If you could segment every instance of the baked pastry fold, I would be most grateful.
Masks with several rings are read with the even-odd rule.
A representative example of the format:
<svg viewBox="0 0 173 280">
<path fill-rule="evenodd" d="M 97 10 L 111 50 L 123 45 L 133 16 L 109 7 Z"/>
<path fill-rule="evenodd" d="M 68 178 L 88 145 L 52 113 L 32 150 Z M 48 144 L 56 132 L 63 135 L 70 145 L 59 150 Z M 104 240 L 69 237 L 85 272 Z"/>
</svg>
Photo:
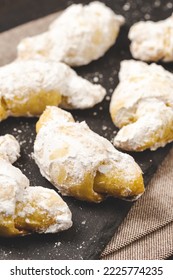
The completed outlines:
<svg viewBox="0 0 173 280">
<path fill-rule="evenodd" d="M 115 42 L 119 32 L 120 26 L 125 22 L 124 17 L 117 15 L 109 8 L 102 3 L 97 1 L 84 6 L 81 4 L 74 4 L 69 7 L 49 26 L 49 30 L 46 32 L 33 37 L 24 38 L 18 45 L 18 57 L 22 58 L 47 58 L 52 60 L 65 62 L 67 65 L 76 66 L 85 65 L 89 63 L 93 60 L 95 60 L 104 55 L 104 54 Z"/>
<path fill-rule="evenodd" d="M 163 147 L 168 143 L 173 141 L 173 93 L 172 95 L 173 87 L 173 75 L 162 67 L 154 64 L 149 65 L 143 62 L 131 60 L 121 62 L 121 66 L 119 76 L 120 82 L 113 93 L 110 105 L 110 111 L 113 122 L 120 129 L 114 140 L 114 145 L 119 148 L 129 151 L 142 151 L 146 149 L 156 150 L 159 147 Z"/>
<path fill-rule="evenodd" d="M 80 77 L 68 66 L 62 63 L 50 61 L 43 61 L 31 60 L 21 61 L 17 60 L 7 65 L 0 68 L 0 121 L 10 116 L 35 116 L 39 115 L 43 112 L 47 105 L 51 105 L 60 106 L 64 108 L 77 109 L 83 109 L 92 107 L 103 100 L 106 93 L 105 89 L 100 85 L 95 85 Z"/>
<path fill-rule="evenodd" d="M 34 232 L 41 233 L 53 233 L 68 229 L 72 224 L 71 217 L 71 213 L 67 205 L 57 193 L 53 190 L 41 187 L 29 187 L 29 180 L 19 169 L 13 166 L 7 158 L 13 162 L 15 152 L 14 145 L 16 145 L 15 139 L 9 135 L 5 135 L 2 143 L 0 139 L 0 148 L 1 152 L 0 157 L 0 236 L 6 237 L 10 237 L 30 234 Z M 16 158 L 19 155 L 18 146 L 16 146 Z M 11 141 L 11 145 L 12 149 L 10 152 L 9 141 Z M 4 147 L 4 156 L 2 151 Z M 8 153 L 10 157 L 6 157 Z M 13 157 L 11 157 L 12 153 Z"/>
<path fill-rule="evenodd" d="M 41 174 L 45 177 L 64 195 L 72 196 L 78 199 L 93 202 L 99 202 L 103 200 L 108 196 L 112 196 L 127 199 L 137 199 L 144 191 L 143 179 L 141 170 L 132 157 L 116 150 L 108 140 L 91 131 L 85 122 L 79 123 L 75 122 L 71 114 L 53 106 L 49 106 L 44 112 L 37 123 L 36 129 L 38 133 L 34 144 L 34 158 L 40 170 Z"/>
<path fill-rule="evenodd" d="M 141 21 L 136 23 L 131 27 L 129 32 L 128 37 L 131 41 L 130 49 L 133 57 L 145 61 L 160 61 L 168 62 L 173 61 L 173 15 L 172 15 L 166 19 L 157 22 L 149 21 L 145 21 L 147 22 Z"/>
</svg>

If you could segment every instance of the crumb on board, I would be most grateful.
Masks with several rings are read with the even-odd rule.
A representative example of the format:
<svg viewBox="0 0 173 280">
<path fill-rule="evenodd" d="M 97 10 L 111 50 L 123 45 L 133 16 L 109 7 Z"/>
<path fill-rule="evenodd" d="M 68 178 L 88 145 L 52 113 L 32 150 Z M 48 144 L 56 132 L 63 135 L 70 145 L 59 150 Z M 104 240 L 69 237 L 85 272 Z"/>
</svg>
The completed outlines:
<svg viewBox="0 0 173 280">
<path fill-rule="evenodd" d="M 123 7 L 124 12 L 125 11 L 129 11 L 131 6 L 132 5 L 128 2 L 124 4 Z"/>
</svg>

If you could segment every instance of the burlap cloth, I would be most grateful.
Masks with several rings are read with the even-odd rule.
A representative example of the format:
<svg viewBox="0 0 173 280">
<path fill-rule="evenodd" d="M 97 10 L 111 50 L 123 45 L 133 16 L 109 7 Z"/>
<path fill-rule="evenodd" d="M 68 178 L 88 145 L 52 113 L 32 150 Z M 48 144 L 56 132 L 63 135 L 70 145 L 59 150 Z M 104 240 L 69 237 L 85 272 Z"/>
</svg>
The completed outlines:
<svg viewBox="0 0 173 280">
<path fill-rule="evenodd" d="M 146 259 L 165 259 L 173 254 L 173 148 L 163 162 L 148 186 L 144 195 L 136 202 L 123 222 L 118 229 L 118 231 L 107 246 L 101 256 L 102 259 L 115 259 L 120 260 L 131 259 L 135 260 Z"/>
<path fill-rule="evenodd" d="M 145 193 L 134 205 L 126 218 L 119 228 L 118 231 L 104 250 L 101 256 L 102 259 L 116 259 L 120 260 L 127 259 L 164 259 L 173 254 L 173 180 L 172 182 L 173 174 L 173 148 L 150 183 Z M 23 37 L 34 35 L 46 30 L 48 25 L 53 19 L 57 17 L 57 13 L 56 13 L 40 19 L 20 26 L 0 34 L 0 65 L 3 65 L 11 61 L 16 58 L 16 46 Z"/>
</svg>

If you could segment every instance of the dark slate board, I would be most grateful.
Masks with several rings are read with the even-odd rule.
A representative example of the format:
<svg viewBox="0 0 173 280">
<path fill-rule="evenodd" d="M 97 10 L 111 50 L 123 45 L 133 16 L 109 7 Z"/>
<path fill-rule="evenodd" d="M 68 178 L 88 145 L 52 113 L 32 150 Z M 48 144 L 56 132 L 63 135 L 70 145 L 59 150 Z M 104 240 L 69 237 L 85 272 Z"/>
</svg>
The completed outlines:
<svg viewBox="0 0 173 280">
<path fill-rule="evenodd" d="M 72 198 L 64 197 L 64 200 L 68 203 L 73 215 L 73 227 L 67 231 L 52 235 L 35 235 L 11 239 L 0 238 L 0 259 L 94 259 L 98 259 L 102 251 L 124 219 L 133 204 L 129 202 L 111 198 L 99 204 L 95 204 L 78 201 Z M 104 57 L 94 62 L 87 66 L 75 69 L 79 74 L 93 82 L 97 79 L 107 90 L 107 96 L 103 102 L 91 110 L 77 111 L 73 111 L 74 118 L 80 121 L 85 120 L 94 131 L 110 140 L 112 140 L 117 131 L 112 123 L 108 112 L 110 99 L 113 90 L 118 82 L 118 78 L 117 74 L 121 60 L 131 58 L 129 51 L 129 42 L 127 39 L 128 30 L 131 24 L 142 19 L 146 19 L 159 20 L 171 15 L 172 11 L 166 1 L 160 6 L 160 1 L 145 1 L 141 0 L 129 1 L 127 5 L 125 0 L 113 1 L 108 0 L 104 2 L 114 10 L 126 17 L 126 24 L 121 30 L 120 35 L 115 46 L 108 51 Z M 0 124 L 0 135 L 10 133 L 17 137 L 21 144 L 21 157 L 15 165 L 20 168 L 28 177 L 32 185 L 42 185 L 46 187 L 52 188 L 51 184 L 41 176 L 39 171 L 31 156 L 33 149 L 33 144 L 35 136 L 35 128 L 36 118 L 10 118 Z M 169 151 L 172 145 L 170 144 L 165 147 L 154 152 L 147 151 L 140 153 L 133 153 L 131 154 L 140 165 L 144 173 L 144 178 L 146 186 L 154 174 L 160 164 Z M 72 3 L 79 3 L 80 1 L 56 1 L 57 5 L 54 11 L 59 10 Z M 164 67 L 173 71 L 173 64 L 168 64 Z M 15 25 L 15 21 L 12 16 L 11 20 Z M 92 1 L 81 1 L 83 3 L 87 3 Z M 41 1 L 29 1 L 34 3 Z M 43 9 L 45 15 L 45 5 Z M 24 9 L 23 13 L 28 13 Z M 51 4 L 51 0 L 47 5 Z"/>
</svg>

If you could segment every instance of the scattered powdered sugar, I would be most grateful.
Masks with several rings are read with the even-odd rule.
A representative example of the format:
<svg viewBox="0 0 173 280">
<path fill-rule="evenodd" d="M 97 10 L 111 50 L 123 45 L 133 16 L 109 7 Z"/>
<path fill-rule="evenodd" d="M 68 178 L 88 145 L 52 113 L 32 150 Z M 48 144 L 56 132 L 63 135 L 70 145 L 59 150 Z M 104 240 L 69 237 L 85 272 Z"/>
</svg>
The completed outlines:
<svg viewBox="0 0 173 280">
<path fill-rule="evenodd" d="M 166 6 L 168 9 L 172 9 L 173 7 L 173 3 L 169 2 L 166 4 Z"/>
<path fill-rule="evenodd" d="M 110 101 L 111 97 L 110 96 L 106 96 L 106 99 L 105 97 L 106 101 Z"/>
<path fill-rule="evenodd" d="M 60 242 L 55 242 L 54 247 L 55 248 L 59 247 L 62 243 Z"/>
<path fill-rule="evenodd" d="M 156 7 L 160 7 L 161 3 L 161 1 L 160 0 L 156 0 L 154 3 L 155 8 Z"/>
<path fill-rule="evenodd" d="M 148 13 L 144 15 L 144 17 L 147 21 L 148 20 L 151 18 L 150 13 L 149 15 Z"/>
<path fill-rule="evenodd" d="M 95 77 L 97 76 L 93 77 L 93 82 L 98 83 L 99 81 L 99 77 Z"/>
<path fill-rule="evenodd" d="M 103 132 L 104 131 L 108 129 L 107 126 L 103 125 L 102 128 Z"/>
<path fill-rule="evenodd" d="M 109 80 L 110 84 L 114 84 L 114 78 L 113 77 L 109 77 Z"/>
<path fill-rule="evenodd" d="M 124 4 L 123 9 L 125 11 L 126 11 L 130 10 L 131 4 L 128 2 Z"/>
</svg>

